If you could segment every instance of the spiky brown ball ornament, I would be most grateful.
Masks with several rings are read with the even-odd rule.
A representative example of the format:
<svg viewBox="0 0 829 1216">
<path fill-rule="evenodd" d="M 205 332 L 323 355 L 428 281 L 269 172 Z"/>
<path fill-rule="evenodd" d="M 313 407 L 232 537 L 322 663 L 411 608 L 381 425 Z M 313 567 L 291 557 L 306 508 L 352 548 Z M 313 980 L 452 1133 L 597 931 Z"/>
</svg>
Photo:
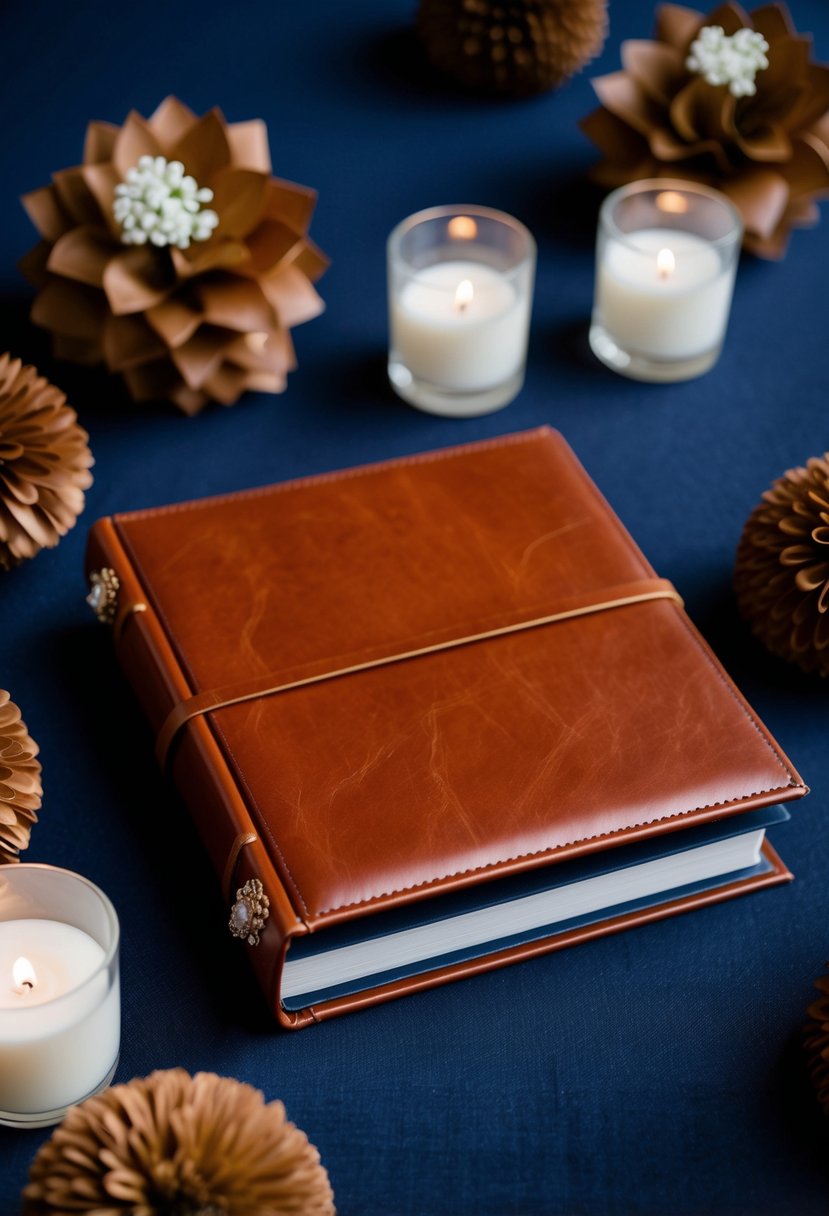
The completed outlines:
<svg viewBox="0 0 829 1216">
<path fill-rule="evenodd" d="M 580 124 L 604 157 L 591 174 L 600 184 L 612 188 L 643 178 L 669 177 L 708 183 L 728 195 L 744 220 L 744 247 L 765 258 L 783 257 L 792 227 L 812 226 L 819 219 L 815 200 L 829 191 L 829 67 L 811 61 L 811 38 L 797 32 L 783 3 L 766 4 L 750 13 L 731 1 L 706 14 L 673 3 L 658 6 L 654 40 L 628 40 L 621 45 L 622 69 L 592 81 L 602 106 Z M 747 55 L 742 40 L 760 40 L 765 61 L 745 89 L 739 75 Z M 720 43 L 720 56 L 705 41 L 711 38 Z M 731 40 L 723 52 L 722 39 Z"/>
<path fill-rule="evenodd" d="M 107 1216 L 207 1216 L 333 1216 L 333 1193 L 318 1154 L 303 1132 L 286 1120 L 282 1102 L 265 1103 L 262 1094 L 244 1083 L 205 1072 L 192 1076 L 176 1068 L 113 1087 L 75 1107 L 35 1157 L 24 1193 L 24 1216 L 58 1216 L 67 1213 Z"/>
<path fill-rule="evenodd" d="M 198 412 L 210 399 L 231 406 L 246 389 L 279 393 L 295 364 L 290 328 L 317 315 L 324 306 L 312 285 L 329 263 L 306 235 L 317 197 L 313 190 L 272 177 L 266 126 L 260 121 L 228 124 L 217 109 L 198 118 L 176 98 L 168 97 L 147 121 L 133 111 L 122 127 L 95 121 L 88 126 L 83 165 L 53 174 L 53 183 L 24 197 L 24 205 L 43 239 L 21 266 L 40 291 L 31 310 L 34 322 L 51 332 L 55 355 L 80 363 L 105 363 L 110 371 L 121 374 L 133 399 L 169 399 L 188 415 Z"/>
<path fill-rule="evenodd" d="M 740 610 L 756 635 L 771 652 L 823 676 L 829 675 L 829 453 L 810 459 L 805 467 L 790 469 L 765 492 L 746 523 L 738 548 L 734 584 Z"/>
<path fill-rule="evenodd" d="M 0 864 L 19 861 L 19 854 L 28 846 L 32 824 L 36 822 L 42 799 L 41 766 L 37 758 L 39 748 L 31 738 L 18 708 L 10 699 L 9 693 L 0 688 Z"/>
<path fill-rule="evenodd" d="M 805 1032 L 805 1044 L 810 1071 L 815 1088 L 818 1100 L 825 1114 L 829 1117 L 829 975 L 823 975 L 814 984 L 821 996 L 808 1009 L 809 1020 Z"/>
<path fill-rule="evenodd" d="M 93 483 L 89 470 L 93 462 L 86 432 L 78 425 L 76 413 L 66 405 L 66 396 L 30 367 L 6 354 L 0 356 L 0 569 L 7 569 L 55 544 L 74 524 L 84 505 L 84 490 Z"/>
<path fill-rule="evenodd" d="M 421 0 L 417 20 L 418 32 L 430 60 L 440 69 L 473 90 L 512 96 L 532 95 L 559 85 L 601 52 L 607 30 L 607 0 L 430 0 Z"/>
</svg>

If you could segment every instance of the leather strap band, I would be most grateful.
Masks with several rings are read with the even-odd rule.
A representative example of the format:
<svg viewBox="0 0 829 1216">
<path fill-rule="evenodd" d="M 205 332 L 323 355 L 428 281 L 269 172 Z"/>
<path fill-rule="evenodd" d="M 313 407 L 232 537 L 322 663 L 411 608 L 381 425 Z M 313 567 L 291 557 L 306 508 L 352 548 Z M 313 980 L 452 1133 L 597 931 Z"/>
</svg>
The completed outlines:
<svg viewBox="0 0 829 1216">
<path fill-rule="evenodd" d="M 256 842 L 257 838 L 255 833 L 250 832 L 238 834 L 232 845 L 225 864 L 222 879 L 222 889 L 228 901 L 232 900 L 235 883 L 236 871 L 242 851 L 248 845 Z"/>
<path fill-rule="evenodd" d="M 422 656 L 578 617 L 656 600 L 670 600 L 683 608 L 683 601 L 669 580 L 653 578 L 610 589 L 607 599 L 600 601 L 573 601 L 558 611 L 536 618 L 514 622 L 467 636 L 443 640 L 401 653 L 385 654 L 327 670 L 299 669 L 282 673 L 279 683 L 271 684 L 268 676 L 241 681 L 215 690 L 198 693 L 180 702 L 170 711 L 157 736 L 156 754 L 162 769 L 166 766 L 172 743 L 183 726 L 194 717 L 248 701 L 275 695 L 308 685 L 330 680 Z"/>
<path fill-rule="evenodd" d="M 134 615 L 143 613 L 147 611 L 147 605 L 142 601 L 128 603 L 119 609 L 112 624 L 114 640 L 116 647 L 120 641 L 123 631 L 126 624 Z"/>
</svg>

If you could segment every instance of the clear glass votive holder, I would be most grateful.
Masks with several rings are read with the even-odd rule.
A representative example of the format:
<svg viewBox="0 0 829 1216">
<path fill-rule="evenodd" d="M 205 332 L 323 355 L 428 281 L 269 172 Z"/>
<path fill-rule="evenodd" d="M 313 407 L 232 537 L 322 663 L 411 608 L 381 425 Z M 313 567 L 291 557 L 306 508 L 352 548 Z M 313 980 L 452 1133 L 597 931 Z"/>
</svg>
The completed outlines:
<svg viewBox="0 0 829 1216">
<path fill-rule="evenodd" d="M 70 1107 L 109 1086 L 118 1064 L 120 1041 L 119 922 L 112 903 L 97 886 L 71 871 L 40 864 L 8 864 L 0 866 L 0 1124 L 16 1127 L 45 1127 L 61 1121 Z"/>
<path fill-rule="evenodd" d="M 607 366 L 625 376 L 642 381 L 681 381 L 707 373 L 719 357 L 727 326 L 743 228 L 739 212 L 725 196 L 705 186 L 679 181 L 657 179 L 635 182 L 610 193 L 601 207 L 598 228 L 594 306 L 589 338 L 593 353 Z"/>
<path fill-rule="evenodd" d="M 511 402 L 522 387 L 525 369 L 536 257 L 535 241 L 525 226 L 509 215 L 478 205 L 440 206 L 411 215 L 391 232 L 387 245 L 390 342 L 388 373 L 393 390 L 410 404 L 429 413 L 455 417 L 473 416 L 495 411 Z"/>
</svg>

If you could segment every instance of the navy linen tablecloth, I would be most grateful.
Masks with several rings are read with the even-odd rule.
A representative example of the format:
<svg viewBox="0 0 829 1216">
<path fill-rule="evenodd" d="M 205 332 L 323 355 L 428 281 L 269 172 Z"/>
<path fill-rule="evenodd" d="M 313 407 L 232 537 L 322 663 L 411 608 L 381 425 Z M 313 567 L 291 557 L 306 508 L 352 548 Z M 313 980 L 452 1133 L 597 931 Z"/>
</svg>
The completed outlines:
<svg viewBox="0 0 829 1216">
<path fill-rule="evenodd" d="M 575 125 L 594 105 L 588 76 L 618 67 L 620 41 L 650 34 L 653 10 L 646 0 L 614 0 L 604 57 L 559 92 L 518 103 L 473 100 L 436 81 L 422 66 L 412 39 L 413 0 L 115 6 L 96 0 L 69 5 L 36 1 L 6 6 L 3 23 L 0 268 L 0 345 L 36 363 L 66 389 L 90 435 L 97 465 L 85 515 L 59 547 L 0 579 L 0 676 L 42 748 L 46 800 L 28 857 L 82 871 L 110 893 L 122 920 L 123 1045 L 118 1080 L 177 1065 L 239 1077 L 279 1099 L 322 1152 L 343 1216 L 586 1214 L 816 1216 L 829 1210 L 826 1133 L 808 1082 L 799 1036 L 812 985 L 829 955 L 829 833 L 827 827 L 829 687 L 766 655 L 737 619 L 730 589 L 734 553 L 743 522 L 770 480 L 827 445 L 827 215 L 817 231 L 797 233 L 782 264 L 743 260 L 721 363 L 704 379 L 674 386 L 636 385 L 604 371 L 586 351 L 597 199 L 582 179 L 595 155 Z M 115 664 L 110 639 L 85 608 L 82 556 L 88 526 L 100 515 L 220 492 L 541 425 L 560 427 L 661 575 L 673 579 L 703 632 L 813 788 L 774 839 L 797 879 L 791 884 L 291 1034 L 275 1033 L 239 951 L 226 933 L 226 912 L 195 832 L 154 765 L 151 737 Z M 132 107 L 147 115 L 171 91 L 199 112 L 218 104 L 233 121 L 261 116 L 268 122 L 275 173 L 320 190 L 312 234 L 334 261 L 320 286 L 328 311 L 295 333 L 299 365 L 282 397 L 257 396 L 189 420 L 167 406 L 133 406 L 116 380 L 50 361 L 45 340 L 26 321 L 31 294 L 14 267 L 36 236 L 16 198 L 79 159 L 88 119 L 122 120 Z M 385 383 L 385 237 L 396 222 L 417 209 L 443 202 L 480 202 L 520 216 L 538 239 L 539 261 L 527 385 L 510 408 L 481 419 L 455 422 L 418 413 L 395 398 Z M 0 1130 L 0 1215 L 15 1213 L 31 1157 L 47 1133 Z M 793 0 L 796 25 L 815 34 L 817 57 L 829 58 L 829 12 L 823 0 Z"/>
</svg>

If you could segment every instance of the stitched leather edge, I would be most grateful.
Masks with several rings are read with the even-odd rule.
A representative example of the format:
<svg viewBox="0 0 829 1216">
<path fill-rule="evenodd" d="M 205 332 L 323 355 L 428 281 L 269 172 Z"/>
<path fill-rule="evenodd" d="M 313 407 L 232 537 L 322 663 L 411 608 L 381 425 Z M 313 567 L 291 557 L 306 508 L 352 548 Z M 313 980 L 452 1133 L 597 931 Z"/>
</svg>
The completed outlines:
<svg viewBox="0 0 829 1216">
<path fill-rule="evenodd" d="M 555 436 L 559 434 L 554 428 L 546 425 L 528 431 L 449 447 L 430 452 L 418 453 L 355 466 L 350 468 L 309 475 L 272 484 L 141 510 L 120 513 L 113 516 L 119 523 L 192 510 L 215 504 L 288 492 L 312 485 L 349 479 L 411 465 L 431 463 L 464 455 L 471 451 L 510 446 L 533 441 L 545 434 Z"/>
<path fill-rule="evenodd" d="M 720 802 L 712 803 L 629 825 L 615 831 L 577 839 L 544 849 L 503 859 L 480 866 L 454 872 L 416 884 L 381 893 L 366 899 L 318 911 L 313 915 L 321 917 L 353 909 L 370 906 L 378 901 L 419 890 L 423 890 L 451 879 L 481 874 L 504 865 L 552 855 L 574 845 L 606 840 L 610 840 L 631 830 L 684 817 L 697 811 L 707 810 L 737 804 L 758 796 L 782 792 L 794 784 L 790 782 L 788 786 L 778 787 L 762 790 Z"/>
</svg>

